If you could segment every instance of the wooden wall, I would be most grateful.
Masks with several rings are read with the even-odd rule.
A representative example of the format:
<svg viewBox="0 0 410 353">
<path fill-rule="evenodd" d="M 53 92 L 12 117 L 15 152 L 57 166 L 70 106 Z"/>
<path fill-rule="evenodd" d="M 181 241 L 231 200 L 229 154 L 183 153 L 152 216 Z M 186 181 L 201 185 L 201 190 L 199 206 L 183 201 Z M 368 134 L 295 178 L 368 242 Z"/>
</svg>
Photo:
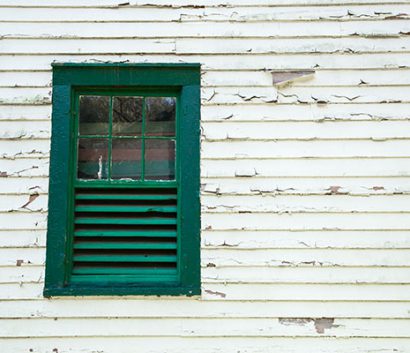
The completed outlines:
<svg viewBox="0 0 410 353">
<path fill-rule="evenodd" d="M 410 0 L 146 0 L 125 2 L 120 0 L 0 0 L 0 338 L 0 352 L 70 353 L 266 353 L 270 352 L 293 353 L 409 353 L 410 345 Z M 137 62 L 202 62 L 202 294 L 201 298 L 155 297 L 43 299 L 42 293 L 44 280 L 51 103 L 51 62 L 95 62 L 118 61 Z"/>
</svg>

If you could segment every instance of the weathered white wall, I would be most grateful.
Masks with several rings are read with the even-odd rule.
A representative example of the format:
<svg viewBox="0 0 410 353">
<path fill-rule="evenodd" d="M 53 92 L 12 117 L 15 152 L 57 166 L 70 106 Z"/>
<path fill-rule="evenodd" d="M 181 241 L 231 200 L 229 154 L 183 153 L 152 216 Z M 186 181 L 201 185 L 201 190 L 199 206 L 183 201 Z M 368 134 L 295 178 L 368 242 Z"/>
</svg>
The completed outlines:
<svg viewBox="0 0 410 353">
<path fill-rule="evenodd" d="M 229 5 L 219 0 L 143 0 L 121 5 L 122 0 L 0 0 L 0 337 L 1 353 L 28 352 L 42 353 L 91 352 L 117 353 L 246 352 L 317 353 L 410 352 L 410 31 L 410 0 L 229 0 Z M 202 271 L 203 297 L 193 299 L 164 297 L 43 299 L 42 295 L 45 256 L 51 101 L 51 61 L 201 62 L 203 66 L 202 91 Z M 279 75 L 274 70 L 314 69 L 316 73 L 285 85 L 272 85 Z"/>
</svg>

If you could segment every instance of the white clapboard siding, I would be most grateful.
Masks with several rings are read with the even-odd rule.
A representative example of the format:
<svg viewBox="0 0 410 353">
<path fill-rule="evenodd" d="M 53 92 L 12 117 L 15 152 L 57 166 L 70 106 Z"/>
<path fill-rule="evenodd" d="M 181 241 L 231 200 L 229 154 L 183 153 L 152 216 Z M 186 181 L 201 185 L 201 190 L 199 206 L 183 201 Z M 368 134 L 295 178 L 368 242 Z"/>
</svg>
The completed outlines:
<svg viewBox="0 0 410 353">
<path fill-rule="evenodd" d="M 24 248 L 29 247 L 37 247 L 39 246 L 44 247 L 46 243 L 46 234 L 45 230 L 26 230 L 22 231 L 6 230 L 1 229 L 0 232 L 0 248 L 13 248 L 20 247 Z"/>
<path fill-rule="evenodd" d="M 49 170 L 49 160 L 45 159 L 34 160 L 32 159 L 20 159 L 16 160 L 6 159 L 2 159 L 0 165 L 0 172 L 2 173 L 1 177 L 9 177 L 7 176 L 20 177 L 24 176 L 33 177 L 48 176 Z"/>
<path fill-rule="evenodd" d="M 71 337 L 58 338 L 48 338 L 24 339 L 20 338 L 14 339 L 5 339 L 1 341 L 2 347 L 19 351 L 32 351 L 36 353 L 55 353 L 56 345 L 62 353 L 75 350 L 87 353 L 93 353 L 99 350 L 104 350 L 104 353 L 117 353 L 120 345 L 123 353 L 135 353 L 135 347 L 139 347 L 138 351 L 144 353 L 163 353 L 165 346 L 167 353 L 179 353 L 183 350 L 191 351 L 194 346 L 196 351 L 202 353 L 217 353 L 222 351 L 228 353 L 236 353 L 240 350 L 249 353 L 256 353 L 277 350 L 286 353 L 306 353 L 306 347 L 315 347 L 315 353 L 342 353 L 355 351 L 364 352 L 373 352 L 381 349 L 389 353 L 407 353 L 409 340 L 401 338 L 359 338 L 353 337 L 349 339 L 343 338 L 328 338 L 318 339 L 314 337 L 304 337 L 296 340 L 290 337 L 286 338 L 254 337 L 237 337 L 221 338 L 213 337 L 200 339 L 193 337 L 97 337 Z"/>
<path fill-rule="evenodd" d="M 68 22 L 64 23 L 47 23 L 46 28 L 43 23 L 27 22 L 21 23 L 16 31 L 14 23 L 0 22 L 0 30 L 6 38 L 27 37 L 73 37 L 93 38 L 132 37 L 144 38 L 205 37 L 264 37 L 268 36 L 287 37 L 303 36 L 308 37 L 326 36 L 333 37 L 338 36 L 361 35 L 396 36 L 408 30 L 408 24 L 401 20 L 387 20 L 381 21 L 367 20 L 363 21 L 339 22 L 323 20 L 319 22 L 309 22 L 308 25 L 302 21 L 288 22 L 282 22 L 270 21 L 263 24 L 252 22 L 216 22 L 211 25 L 205 21 L 191 22 L 174 22 L 160 23 L 150 22 L 122 23 L 119 27 L 117 23 L 106 22 L 84 23 L 80 26 L 75 23 Z"/>
<path fill-rule="evenodd" d="M 226 38 L 198 39 L 183 38 L 179 39 L 165 38 L 154 41 L 150 39 L 117 39 L 103 38 L 97 42 L 91 39 L 73 39 L 67 38 L 59 40 L 55 39 L 41 38 L 23 39 L 17 39 L 9 38 L 4 40 L 4 46 L 0 48 L 0 54 L 10 54 L 14 53 L 21 54 L 29 53 L 38 54 L 64 54 L 73 52 L 77 54 L 101 54 L 113 49 L 117 52 L 132 54 L 145 53 L 161 53 L 174 52 L 178 54 L 230 54 L 248 52 L 248 53 L 269 54 L 278 53 L 282 54 L 303 53 L 380 53 L 388 51 L 405 53 L 410 50 L 410 41 L 405 37 L 399 37 L 388 41 L 376 38 L 358 38 L 355 42 L 348 38 L 312 38 L 308 40 L 297 38 L 290 43 L 288 39 L 266 39 L 262 38 L 246 39 Z M 210 27 L 215 24 L 209 23 Z"/>
<path fill-rule="evenodd" d="M 343 338 L 326 338 L 319 340 L 313 337 L 295 340 L 291 338 L 257 338 L 238 338 L 232 337 L 228 339 L 224 338 L 193 338 L 183 337 L 179 338 L 171 337 L 139 338 L 129 337 L 107 338 L 79 338 L 53 338 L 53 345 L 47 345 L 49 338 L 32 340 L 28 339 L 5 339 L 2 345 L 5 349 L 14 348 L 24 351 L 31 349 L 37 353 L 54 353 L 51 348 L 57 345 L 63 352 L 75 349 L 88 353 L 95 352 L 96 347 L 102 349 L 108 353 L 117 353 L 119 344 L 124 346 L 121 352 L 130 353 L 135 352 L 135 347 L 142 347 L 138 350 L 143 353 L 162 353 L 165 346 L 168 353 L 178 353 L 182 350 L 191 350 L 194 345 L 195 350 L 202 353 L 215 353 L 219 352 L 236 353 L 239 349 L 251 353 L 257 353 L 277 349 L 285 353 L 300 353 L 305 352 L 307 346 L 315 346 L 315 352 L 322 353 L 339 353 L 356 350 L 370 352 L 380 349 L 390 353 L 396 352 L 407 353 L 408 341 L 404 339 L 392 338 L 384 338 L 371 340 L 364 338 L 354 338 L 347 340 Z"/>
<path fill-rule="evenodd" d="M 340 250 L 336 249 L 327 250 L 321 249 L 293 249 L 292 251 L 271 249 L 254 249 L 250 250 L 244 249 L 227 248 L 223 249 L 203 249 L 202 254 L 202 264 L 209 267 L 218 266 L 256 267 L 297 266 L 306 267 L 363 266 L 367 267 L 376 265 L 406 267 L 408 264 L 406 260 L 410 253 L 409 249 L 365 249 Z M 37 252 L 41 252 L 40 249 L 29 249 L 28 253 L 35 257 Z M 13 257 L 13 251 L 5 249 L 1 252 Z"/>
<path fill-rule="evenodd" d="M 283 318 L 272 319 L 254 318 L 239 318 L 219 319 L 161 318 L 162 331 L 161 335 L 165 336 L 184 337 L 285 337 L 301 336 L 312 337 L 352 337 L 376 337 L 382 335 L 386 337 L 406 337 L 406 330 L 410 329 L 408 320 L 402 322 L 401 320 L 375 319 L 369 321 L 361 319 L 335 319 L 328 322 L 324 319 L 305 319 L 295 320 Z M 94 318 L 92 319 L 82 319 L 80 324 L 79 320 L 71 319 L 60 319 L 56 322 L 52 319 L 24 319 L 16 320 L 0 319 L 0 334 L 4 337 L 20 337 L 45 336 L 49 337 L 98 336 L 157 336 L 158 320 L 147 318 L 138 322 L 133 322 L 129 319 L 112 319 L 111 324 L 107 325 L 104 319 Z M 215 334 L 215 326 L 221 327 Z M 50 336 L 51 326 L 53 331 Z M 20 323 L 23 327 L 19 328 Z"/>
<path fill-rule="evenodd" d="M 320 160 L 316 159 L 262 160 L 207 160 L 202 162 L 201 174 L 204 177 L 250 177 L 256 176 L 263 177 L 367 177 L 371 176 L 378 177 L 402 177 L 410 175 L 410 171 L 409 158 L 383 159 L 378 158 L 366 159 L 352 158 L 350 159 L 324 159 Z M 36 175 L 41 170 L 31 170 L 23 173 L 32 173 Z"/>
<path fill-rule="evenodd" d="M 0 177 L 0 186 L 1 194 L 9 193 L 10 194 L 31 194 L 35 193 L 42 194 L 46 193 L 48 189 L 48 179 L 43 177 L 38 178 L 34 177 L 30 178 L 18 177 Z M 1 172 L 3 168 L 0 168 Z M 8 173 L 3 171 L 3 173 L 7 173 L 5 175 Z"/>
<path fill-rule="evenodd" d="M 5 104 L 15 104 L 13 103 L 22 104 L 47 104 L 51 103 L 51 87 L 42 88 L 44 87 L 28 88 L 14 87 L 10 88 L 8 87 L 6 88 L 0 88 L 0 92 L 1 96 L 0 103 Z"/>
<path fill-rule="evenodd" d="M 255 300 L 260 301 L 337 301 L 355 302 L 370 301 L 393 301 L 398 302 L 409 301 L 410 297 L 410 284 L 362 284 L 358 283 L 352 284 L 269 284 L 225 284 L 207 283 L 203 285 L 201 299 L 205 301 L 210 300 L 218 300 L 251 301 Z M 43 283 L 14 283 L 12 284 L 0 284 L 0 300 L 15 300 L 20 299 L 43 300 Z M 88 300 L 95 299 L 99 298 L 88 298 Z M 53 331 L 48 331 L 51 336 Z M 152 298 L 156 297 L 147 297 L 147 299 Z"/>
<path fill-rule="evenodd" d="M 225 300 L 201 301 L 194 299 L 185 299 L 185 300 L 166 298 L 161 300 L 155 299 L 128 299 L 119 300 L 102 298 L 98 300 L 79 300 L 67 298 L 61 299 L 55 300 L 12 300 L 5 302 L 0 308 L 0 318 L 53 318 L 57 317 L 70 318 L 85 318 L 89 317 L 108 318 L 114 317 L 119 318 L 156 318 L 171 317 L 175 318 L 188 317 L 221 318 L 225 317 L 242 318 L 262 318 L 329 317 L 344 318 L 348 317 L 357 318 L 409 318 L 408 306 L 400 302 L 362 302 L 351 312 L 351 303 L 338 302 L 336 306 L 333 302 L 311 302 L 284 301 L 277 305 L 271 302 L 259 301 L 250 302 L 245 300 L 239 303 Z"/>
<path fill-rule="evenodd" d="M 217 38 L 207 39 L 192 39 L 188 38 L 176 40 L 176 53 L 181 54 L 222 54 L 243 53 L 243 52 L 264 54 L 275 53 L 335 53 L 339 52 L 352 53 L 369 53 L 390 51 L 393 52 L 406 52 L 409 48 L 409 40 L 404 37 L 398 37 L 392 40 L 387 41 L 382 39 L 361 37 L 354 41 L 348 38 L 308 38 L 296 38 L 290 42 L 289 39 L 279 39 L 275 38 L 269 39 L 264 38 L 242 39 L 237 39 L 236 37 L 222 40 Z"/>
<path fill-rule="evenodd" d="M 0 79 L 0 87 L 22 87 L 26 86 L 31 87 L 36 86 L 41 87 L 45 86 L 50 88 L 52 84 L 52 76 L 51 71 L 44 70 L 42 71 L 27 71 L 15 72 L 5 71 L 1 72 Z M 13 106 L 14 109 L 17 108 Z"/>
<path fill-rule="evenodd" d="M 394 213 L 379 213 L 379 215 L 372 214 L 340 213 L 327 213 L 325 218 L 322 213 L 293 213 L 289 212 L 281 214 L 258 213 L 204 213 L 202 219 L 202 225 L 203 229 L 233 230 L 247 229 L 252 230 L 311 230 L 330 229 L 353 230 L 407 230 L 410 226 L 410 218 L 406 214 Z M 15 225 L 16 229 L 20 229 L 23 225 L 30 224 L 36 217 L 27 214 L 15 215 L 21 218 L 21 225 Z M 2 218 L 0 213 L 0 219 Z"/>
<path fill-rule="evenodd" d="M 330 69 L 373 69 L 410 67 L 410 56 L 400 53 L 349 54 L 314 54 L 310 55 L 302 54 L 285 54 L 281 55 L 275 54 L 258 54 L 228 55 L 224 54 L 212 55 L 175 55 L 175 53 L 151 55 L 120 54 L 121 53 L 93 54 L 88 55 L 73 53 L 69 55 L 6 55 L 0 55 L 0 66 L 5 70 L 45 70 L 50 69 L 52 61 L 63 62 L 107 62 L 111 61 L 150 62 L 200 62 L 204 71 L 209 69 L 216 70 L 278 70 L 313 69 L 317 68 Z"/>
<path fill-rule="evenodd" d="M 8 266 L 12 265 L 19 266 L 33 266 L 44 265 L 45 259 L 45 248 L 35 247 L 27 248 L 0 248 L 0 266 Z M 12 235 L 12 232 L 8 232 L 8 234 Z"/>
<path fill-rule="evenodd" d="M 396 103 L 380 104 L 374 103 L 360 104 L 354 103 L 320 104 L 275 104 L 273 109 L 271 104 L 249 104 L 243 105 L 235 104 L 213 105 L 202 105 L 201 118 L 204 121 L 216 121 L 220 122 L 233 121 L 255 121 L 259 122 L 276 121 L 343 121 L 400 120 L 406 120 L 410 119 L 410 104 L 406 103 Z M 234 72 L 236 77 L 240 73 Z"/>
<path fill-rule="evenodd" d="M 394 70 L 396 69 L 386 70 L 345 70 L 341 71 L 333 70 L 315 70 L 312 72 L 307 72 L 306 75 L 294 80 L 291 87 L 306 86 L 311 87 L 322 86 L 326 87 L 349 86 L 360 86 L 365 85 L 366 87 L 375 86 L 389 86 L 408 85 L 410 82 L 410 77 L 406 74 L 409 70 L 405 69 Z M 273 80 L 282 71 L 258 71 L 242 71 L 237 75 L 233 75 L 231 71 L 206 71 L 202 76 L 202 85 L 211 87 L 226 86 L 242 87 L 243 86 L 251 86 L 255 87 L 262 86 L 272 86 Z"/>
<path fill-rule="evenodd" d="M 282 178 L 275 177 L 259 178 L 255 177 L 249 178 L 245 177 L 215 178 L 203 178 L 203 194 L 225 194 L 235 195 L 239 194 L 250 195 L 342 195 L 368 195 L 395 194 L 410 194 L 410 181 L 408 177 L 395 177 L 379 178 L 374 176 L 357 178 L 337 178 L 333 177 L 329 178 L 324 177 L 318 178 L 314 177 L 300 178 L 297 176 Z"/>
<path fill-rule="evenodd" d="M 232 0 L 228 3 L 232 6 L 254 6 L 258 7 L 265 6 L 269 6 L 274 7 L 282 5 L 294 6 L 297 5 L 301 6 L 336 5 L 354 5 L 363 4 L 374 5 L 381 4 L 374 0 L 285 0 L 259 0 L 256 2 L 252 0 Z M 57 2 L 50 0 L 42 1 L 42 7 L 58 7 L 69 8 L 73 7 L 90 8 L 106 7 L 111 8 L 146 7 L 152 7 L 152 3 L 148 0 L 140 1 L 131 1 L 127 3 L 118 3 L 118 0 L 82 0 L 80 4 L 76 4 L 68 0 L 60 0 Z M 170 7 L 174 8 L 185 7 L 190 8 L 210 6 L 210 7 L 225 8 L 227 2 L 219 0 L 201 0 L 194 3 L 193 5 L 192 0 L 156 0 L 157 8 Z M 5 0 L 1 2 L 3 6 L 12 7 L 39 7 L 37 0 Z M 408 0 L 383 0 L 383 4 L 407 4 Z"/>
<path fill-rule="evenodd" d="M 393 268 L 383 267 L 372 268 L 368 267 L 350 267 L 346 268 L 342 267 L 328 269 L 327 267 L 314 268 L 304 267 L 291 268 L 281 267 L 277 268 L 257 267 L 237 267 L 233 266 L 219 268 L 207 267 L 202 270 L 204 280 L 207 282 L 224 283 L 271 283 L 272 285 L 280 283 L 364 283 L 372 284 L 375 283 L 383 284 L 390 283 L 410 283 L 409 268 L 391 267 Z M 26 278 L 21 278 L 14 275 L 4 278 L 5 281 L 12 281 L 15 279 L 23 281 L 31 281 L 32 277 Z M 354 278 L 350 275 L 353 270 L 355 274 Z M 8 268 L 4 272 L 9 273 Z"/>
<path fill-rule="evenodd" d="M 401 122 L 381 121 L 375 121 L 371 122 L 330 122 L 316 123 L 304 122 L 292 123 L 294 122 L 272 123 L 268 122 L 258 123 L 242 123 L 228 122 L 224 124 L 212 123 L 202 123 L 204 137 L 211 140 L 228 139 L 253 139 L 257 140 L 306 139 L 350 139 L 377 139 L 381 140 L 385 139 L 408 138 L 410 135 L 410 121 Z M 403 127 L 400 131 L 401 125 Z"/>
<path fill-rule="evenodd" d="M 242 103 L 272 103 L 276 102 L 283 103 L 310 103 L 319 102 L 320 104 L 331 103 L 339 103 L 355 101 L 359 103 L 371 103 L 385 101 L 407 101 L 409 93 L 407 87 L 366 87 L 362 86 L 360 87 L 294 87 L 281 88 L 276 89 L 273 87 L 244 87 L 239 89 L 235 87 L 204 88 L 202 96 L 205 104 Z"/>
<path fill-rule="evenodd" d="M 331 195 L 326 197 L 322 196 L 301 196 L 297 195 L 293 196 L 288 195 L 284 196 L 271 195 L 233 196 L 224 195 L 222 196 L 204 195 L 202 198 L 202 208 L 205 213 L 217 213 L 256 212 L 277 213 L 291 212 L 292 213 L 314 213 L 318 212 L 341 213 L 377 213 L 384 212 L 388 213 L 393 212 L 410 212 L 410 195 L 368 196 L 346 196 L 342 195 L 336 196 Z M 18 206 L 27 202 L 27 197 L 16 200 L 16 197 L 8 197 L 4 199 L 10 207 L 18 208 Z M 37 207 L 45 205 L 43 203 L 46 198 L 35 199 Z"/>
<path fill-rule="evenodd" d="M 20 39 L 16 40 L 6 40 L 0 53 L 16 53 L 23 54 L 29 52 L 34 54 L 51 53 L 69 53 L 73 52 L 78 53 L 105 53 L 111 50 L 133 53 L 165 53 L 172 52 L 175 47 L 175 41 L 168 39 L 154 41 L 151 39 L 143 39 L 139 40 L 131 39 L 127 39 L 119 40 L 113 39 L 98 41 L 89 39 L 80 41 L 71 39 L 65 40 L 31 40 Z"/>
<path fill-rule="evenodd" d="M 10 121 L 15 120 L 19 121 L 30 120 L 49 120 L 51 116 L 51 105 L 35 105 L 4 105 L 0 104 L 0 121 Z M 0 77 L 2 77 L 1 73 Z"/>
<path fill-rule="evenodd" d="M 361 140 L 343 141 L 338 140 L 332 141 L 320 141 L 318 140 L 310 141 L 231 141 L 228 143 L 220 141 L 211 143 L 205 142 L 202 145 L 202 154 L 203 158 L 211 159 L 226 158 L 236 159 L 247 158 L 304 158 L 311 157 L 315 158 L 326 157 L 342 158 L 357 157 L 406 157 L 410 148 L 410 139 L 408 140 L 366 141 Z M 32 150 L 19 147 L 2 155 L 6 157 L 16 156 L 16 158 L 22 158 L 34 155 L 39 157 L 47 155 L 47 149 L 38 149 Z"/>
<path fill-rule="evenodd" d="M 284 230 L 276 231 L 272 230 L 266 231 L 256 230 L 250 231 L 234 231 L 206 230 L 202 232 L 202 243 L 205 248 L 248 249 L 330 249 L 336 248 L 347 249 L 410 249 L 410 233 L 406 231 L 389 230 L 388 232 L 382 231 L 363 231 L 329 230 L 325 229 L 316 231 L 297 231 L 293 230 L 289 231 Z"/>
<path fill-rule="evenodd" d="M 5 194 L 1 195 L 0 208 L 0 212 L 21 212 L 40 211 L 47 210 L 47 205 L 48 199 L 47 195 L 43 194 L 39 194 L 35 191 L 28 195 L 9 195 Z"/>
<path fill-rule="evenodd" d="M 397 285 L 383 284 L 385 285 L 363 284 L 320 284 L 253 284 L 206 284 L 203 288 L 203 298 L 206 300 L 218 300 L 225 298 L 228 300 L 272 300 L 279 301 L 292 299 L 293 300 L 322 301 L 331 299 L 337 301 L 383 301 L 387 300 L 396 301 L 409 301 L 410 297 L 410 285 L 406 284 Z M 33 287 L 31 290 L 31 285 L 27 285 L 28 288 L 22 291 L 22 296 L 36 293 Z"/>
<path fill-rule="evenodd" d="M 179 353 L 187 351 L 194 353 L 309 353 L 409 353 L 410 335 L 410 0 L 154 0 L 69 0 L 1 0 L 0 5 L 0 352 L 10 353 L 119 353 Z M 201 63 L 201 295 L 193 297 L 168 296 L 88 297 L 44 298 L 52 95 L 52 62 L 101 62 Z"/>
<path fill-rule="evenodd" d="M 332 20 L 336 21 L 345 20 L 376 19 L 407 18 L 410 11 L 409 5 L 397 5 L 393 7 L 386 5 L 363 6 L 363 5 L 340 6 L 315 6 L 316 11 L 312 11 L 308 8 L 298 7 L 270 7 L 266 6 L 250 7 L 238 7 L 230 6 L 218 8 L 217 12 L 212 8 L 194 7 L 177 10 L 168 7 L 158 8 L 152 7 L 144 9 L 140 7 L 94 8 L 86 10 L 78 7 L 72 9 L 51 7 L 45 11 L 40 8 L 28 8 L 24 12 L 20 11 L 18 6 L 12 7 L 6 7 L 2 9 L 4 17 L 9 21 L 31 21 L 40 22 L 44 21 L 63 22 L 93 22 L 97 17 L 99 21 L 110 22 L 116 22 L 155 21 L 159 22 L 166 21 L 239 21 L 243 22 L 262 21 L 272 21 L 313 20 L 311 21 Z M 53 7 L 61 3 L 53 3 Z"/>
<path fill-rule="evenodd" d="M 34 159 L 49 158 L 50 145 L 50 141 L 46 139 L 37 140 L 31 139 L 25 139 L 19 138 L 15 139 L 7 137 L 2 139 L 0 136 L 0 156 L 5 159 L 13 159 L 30 158 Z"/>
<path fill-rule="evenodd" d="M 44 212 L 32 212 L 24 213 L 9 212 L 5 213 L 0 213 L 0 224 L 3 224 L 2 229 L 11 230 L 30 230 L 34 229 L 36 230 L 45 229 L 46 225 L 47 218 L 47 214 Z"/>
<path fill-rule="evenodd" d="M 19 266 L 7 266 L 0 267 L 1 271 L 0 272 L 0 283 L 30 283 L 34 282 L 40 283 L 44 282 L 44 266 L 26 266 L 22 264 Z"/>
</svg>

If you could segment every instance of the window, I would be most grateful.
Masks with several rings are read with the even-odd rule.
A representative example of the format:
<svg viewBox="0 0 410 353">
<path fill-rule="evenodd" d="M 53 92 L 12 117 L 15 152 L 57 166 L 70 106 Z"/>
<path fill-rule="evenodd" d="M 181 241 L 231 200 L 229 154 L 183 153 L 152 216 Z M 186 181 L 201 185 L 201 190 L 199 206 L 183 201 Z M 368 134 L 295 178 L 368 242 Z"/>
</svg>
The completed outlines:
<svg viewBox="0 0 410 353">
<path fill-rule="evenodd" d="M 195 295 L 200 293 L 200 263 L 199 156 L 200 64 L 64 64 L 53 64 L 53 102 L 46 268 L 45 296 L 86 295 Z"/>
</svg>

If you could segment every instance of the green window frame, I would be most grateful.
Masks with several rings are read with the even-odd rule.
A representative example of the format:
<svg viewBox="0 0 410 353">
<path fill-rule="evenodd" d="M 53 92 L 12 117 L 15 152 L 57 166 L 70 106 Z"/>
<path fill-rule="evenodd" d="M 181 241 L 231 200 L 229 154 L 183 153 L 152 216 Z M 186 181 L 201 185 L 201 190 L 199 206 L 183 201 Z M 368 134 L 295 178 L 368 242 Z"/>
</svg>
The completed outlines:
<svg viewBox="0 0 410 353">
<path fill-rule="evenodd" d="M 107 295 L 200 295 L 200 203 L 199 199 L 200 181 L 199 155 L 200 151 L 200 64 L 156 64 L 106 63 L 102 64 L 80 63 L 53 63 L 53 83 L 52 128 L 50 166 L 48 226 L 47 233 L 46 270 L 44 296 Z M 105 188 L 114 187 L 125 191 L 129 188 L 148 188 L 158 190 L 176 188 L 176 272 L 171 276 L 158 276 L 154 273 L 146 275 L 135 274 L 112 276 L 94 276 L 76 277 L 73 273 L 73 261 L 74 235 L 76 188 L 87 188 L 101 190 Z M 77 154 L 79 130 L 78 126 L 79 114 L 79 100 L 82 95 L 108 96 L 111 109 L 114 96 L 142 97 L 144 103 L 147 97 L 173 97 L 176 102 L 176 123 L 174 140 L 176 145 L 175 180 L 145 180 L 142 166 L 142 177 L 137 180 L 77 180 Z M 109 142 L 112 147 L 112 111 L 110 109 Z M 139 137 L 143 142 L 151 137 L 144 136 L 144 130 Z M 144 165 L 143 146 L 141 164 Z M 145 111 L 142 124 L 145 127 Z"/>
</svg>

